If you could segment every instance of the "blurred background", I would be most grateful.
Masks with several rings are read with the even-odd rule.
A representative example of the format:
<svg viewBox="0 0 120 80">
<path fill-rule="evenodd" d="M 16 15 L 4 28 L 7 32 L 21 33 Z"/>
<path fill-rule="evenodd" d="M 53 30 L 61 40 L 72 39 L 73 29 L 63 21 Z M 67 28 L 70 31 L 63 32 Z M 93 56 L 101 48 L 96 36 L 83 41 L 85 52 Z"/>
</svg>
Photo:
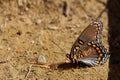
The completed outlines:
<svg viewBox="0 0 120 80">
<path fill-rule="evenodd" d="M 120 76 L 120 69 L 119 71 L 120 63 L 120 53 L 119 55 L 120 49 L 120 26 L 120 18 L 119 20 L 120 5 L 119 7 L 120 1 L 118 0 L 63 0 L 0 0 L 0 80 L 26 80 L 81 80 L 119 80 Z M 100 17 L 100 20 L 103 22 L 102 41 L 104 45 L 111 54 L 110 60 L 108 61 L 103 65 L 95 67 L 87 68 L 73 69 L 73 68 L 66 70 L 53 70 L 42 68 L 39 66 L 35 66 L 31 67 L 32 64 L 35 63 L 37 58 L 41 55 L 45 56 L 46 59 L 48 64 L 60 62 L 64 62 L 66 58 L 66 53 L 70 53 L 70 50 L 73 44 L 76 39 L 80 34 L 92 21 L 92 19 L 97 19 L 95 18 Z"/>
</svg>

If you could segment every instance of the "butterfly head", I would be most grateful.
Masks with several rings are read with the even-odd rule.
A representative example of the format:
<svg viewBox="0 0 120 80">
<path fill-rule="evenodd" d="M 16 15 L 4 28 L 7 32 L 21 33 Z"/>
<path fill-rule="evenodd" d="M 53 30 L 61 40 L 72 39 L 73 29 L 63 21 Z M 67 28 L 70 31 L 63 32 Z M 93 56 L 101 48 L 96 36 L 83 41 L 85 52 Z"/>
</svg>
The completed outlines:
<svg viewBox="0 0 120 80">
<path fill-rule="evenodd" d="M 83 52 L 81 51 L 79 46 L 76 46 L 73 50 L 73 52 L 72 50 L 70 54 L 66 54 L 66 56 L 72 63 L 76 63 L 78 59 L 83 58 L 85 56 L 81 53 Z"/>
</svg>

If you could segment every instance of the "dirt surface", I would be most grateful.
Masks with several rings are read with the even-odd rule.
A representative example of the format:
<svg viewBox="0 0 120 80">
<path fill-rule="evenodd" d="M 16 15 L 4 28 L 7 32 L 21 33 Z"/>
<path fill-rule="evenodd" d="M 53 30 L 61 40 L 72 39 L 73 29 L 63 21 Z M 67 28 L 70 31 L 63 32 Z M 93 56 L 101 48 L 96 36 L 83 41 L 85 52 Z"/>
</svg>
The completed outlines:
<svg viewBox="0 0 120 80">
<path fill-rule="evenodd" d="M 105 8 L 106 0 L 96 1 L 98 0 L 30 0 L 32 1 L 26 0 L 0 0 L 0 54 L 0 61 L 8 60 L 8 61 L 4 63 L 0 63 L 0 80 L 25 80 L 23 79 L 32 80 L 107 80 L 109 68 L 108 67 L 108 62 L 103 65 L 89 68 L 90 67 L 76 69 L 72 68 L 67 70 L 52 70 L 44 68 L 42 68 L 38 65 L 34 66 L 30 68 L 30 67 L 34 62 L 35 64 L 36 59 L 41 55 L 45 56 L 47 63 L 50 63 L 65 62 L 66 57 L 66 53 L 70 53 L 70 50 L 73 44 L 76 39 L 80 34 L 88 25 L 91 21 L 92 23 L 91 17 L 95 19 L 103 10 Z M 108 43 L 108 24 L 107 11 L 105 11 L 102 15 L 100 19 L 103 23 L 103 32 L 102 39 L 103 43 L 107 49 L 109 48 Z M 31 68 L 30 73 L 29 71 Z M 29 73 L 27 76 L 28 71 Z"/>
</svg>

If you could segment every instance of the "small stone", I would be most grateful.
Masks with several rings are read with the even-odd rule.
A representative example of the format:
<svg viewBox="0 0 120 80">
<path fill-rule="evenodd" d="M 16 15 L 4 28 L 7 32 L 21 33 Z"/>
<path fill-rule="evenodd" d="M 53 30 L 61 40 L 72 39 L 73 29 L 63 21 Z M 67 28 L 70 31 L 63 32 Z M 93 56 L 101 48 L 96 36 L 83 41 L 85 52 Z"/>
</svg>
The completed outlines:
<svg viewBox="0 0 120 80">
<path fill-rule="evenodd" d="M 80 27 L 80 24 L 76 24 L 76 27 Z"/>
<path fill-rule="evenodd" d="M 37 19 L 35 23 L 37 25 L 38 25 L 43 21 L 41 19 Z"/>
<path fill-rule="evenodd" d="M 25 11 L 28 11 L 30 9 L 27 7 L 25 7 Z"/>
<path fill-rule="evenodd" d="M 23 4 L 22 0 L 18 0 L 18 6 L 23 6 Z"/>
<path fill-rule="evenodd" d="M 32 44 L 36 43 L 34 42 L 36 41 L 31 41 Z"/>
<path fill-rule="evenodd" d="M 24 22 L 28 25 L 31 25 L 32 23 L 31 19 L 27 18 L 24 18 Z"/>
<path fill-rule="evenodd" d="M 6 49 L 9 51 L 12 49 L 10 47 Z"/>
<path fill-rule="evenodd" d="M 22 31 L 20 29 L 16 34 L 20 36 L 22 33 Z"/>
<path fill-rule="evenodd" d="M 59 28 L 55 26 L 54 26 L 48 26 L 49 31 L 50 30 L 55 30 Z"/>
<path fill-rule="evenodd" d="M 1 51 L 3 48 L 4 50 L 4 46 L 0 46 Z"/>
<path fill-rule="evenodd" d="M 46 61 L 45 57 L 41 55 L 41 56 L 38 57 L 38 63 L 46 63 Z"/>
</svg>

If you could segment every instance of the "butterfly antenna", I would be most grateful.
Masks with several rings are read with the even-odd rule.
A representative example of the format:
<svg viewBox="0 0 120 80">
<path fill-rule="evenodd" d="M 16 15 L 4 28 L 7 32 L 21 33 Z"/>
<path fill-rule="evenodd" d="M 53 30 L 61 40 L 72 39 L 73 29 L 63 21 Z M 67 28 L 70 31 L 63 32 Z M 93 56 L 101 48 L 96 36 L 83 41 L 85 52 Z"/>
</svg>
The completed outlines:
<svg viewBox="0 0 120 80">
<path fill-rule="evenodd" d="M 96 19 L 100 19 L 103 14 L 107 9 L 106 6 L 100 13 Z"/>
<path fill-rule="evenodd" d="M 67 52 L 63 49 L 56 43 L 52 40 L 49 40 L 59 48 L 61 49 L 61 52 L 62 50 L 65 54 Z"/>
</svg>

